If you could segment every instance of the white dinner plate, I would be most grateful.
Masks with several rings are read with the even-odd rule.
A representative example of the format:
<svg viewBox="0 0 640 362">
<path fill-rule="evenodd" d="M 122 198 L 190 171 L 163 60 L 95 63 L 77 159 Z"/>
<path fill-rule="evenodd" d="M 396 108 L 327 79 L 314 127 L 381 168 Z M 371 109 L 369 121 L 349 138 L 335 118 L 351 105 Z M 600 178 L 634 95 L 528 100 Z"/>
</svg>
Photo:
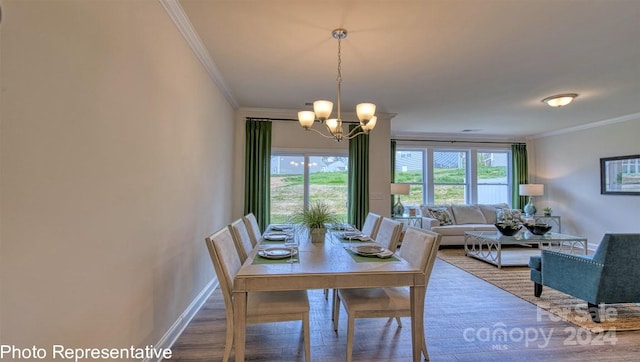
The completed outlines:
<svg viewBox="0 0 640 362">
<path fill-rule="evenodd" d="M 281 259 L 290 257 L 297 254 L 297 250 L 294 248 L 267 248 L 269 249 L 259 250 L 258 255 L 265 258 L 272 259 Z"/>
<path fill-rule="evenodd" d="M 362 245 L 360 246 L 352 247 L 351 250 L 356 253 L 363 256 L 378 256 L 376 255 L 385 251 L 385 248 L 379 246 L 373 245 Z"/>
</svg>

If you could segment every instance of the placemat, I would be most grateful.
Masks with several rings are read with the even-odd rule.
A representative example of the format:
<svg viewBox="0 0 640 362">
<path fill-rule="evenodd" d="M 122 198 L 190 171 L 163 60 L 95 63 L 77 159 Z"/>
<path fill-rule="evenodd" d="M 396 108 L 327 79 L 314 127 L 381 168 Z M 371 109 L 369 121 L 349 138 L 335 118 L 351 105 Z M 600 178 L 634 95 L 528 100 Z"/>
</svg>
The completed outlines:
<svg viewBox="0 0 640 362">
<path fill-rule="evenodd" d="M 360 255 L 352 251 L 347 248 L 343 249 L 352 256 L 355 262 L 384 262 L 399 261 L 399 260 L 396 256 L 392 256 L 387 258 L 380 258 L 376 256 L 369 257 L 363 256 Z"/>
</svg>

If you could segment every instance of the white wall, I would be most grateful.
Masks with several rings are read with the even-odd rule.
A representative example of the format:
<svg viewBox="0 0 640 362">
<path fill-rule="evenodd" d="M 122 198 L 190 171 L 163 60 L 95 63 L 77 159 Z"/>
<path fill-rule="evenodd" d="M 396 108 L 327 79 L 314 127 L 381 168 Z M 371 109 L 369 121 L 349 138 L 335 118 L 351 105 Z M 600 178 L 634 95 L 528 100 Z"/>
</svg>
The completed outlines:
<svg viewBox="0 0 640 362">
<path fill-rule="evenodd" d="M 390 127 L 392 115 L 384 114 L 379 114 L 375 129 L 370 133 L 369 155 L 370 179 L 370 211 L 385 216 L 390 216 Z M 273 121 L 272 126 L 272 148 L 288 148 L 296 150 L 333 150 L 340 149 L 348 151 L 348 140 L 338 143 L 333 140 L 326 139 L 311 131 L 306 131 L 295 122 L 285 121 Z M 242 215 L 244 204 L 244 163 L 245 141 L 245 117 L 267 118 L 297 119 L 296 111 L 286 110 L 260 110 L 244 109 L 236 112 L 236 131 L 235 164 L 234 179 L 238 181 L 238 187 L 234 195 L 234 214 L 237 218 Z M 355 119 L 355 115 L 344 115 L 345 119 Z"/>
<path fill-rule="evenodd" d="M 158 1 L 154 0 L 118 1 L 4 1 L 0 32 L 1 116 L 0 343 L 49 348 L 56 342 L 69 347 L 136 347 L 156 343 L 215 275 L 203 239 L 230 221 L 233 156 L 233 111 L 208 76 Z"/>
<path fill-rule="evenodd" d="M 562 216 L 562 233 L 586 236 L 592 247 L 599 243 L 605 232 L 628 232 L 640 233 L 640 196 L 608 195 L 600 195 L 600 158 L 607 157 L 640 154 L 638 139 L 640 132 L 640 114 L 637 118 L 617 123 L 609 124 L 536 138 L 531 141 L 534 152 L 534 167 L 535 173 L 533 182 L 545 184 L 545 196 L 536 198 L 536 205 L 539 210 L 549 205 L 553 210 L 553 214 Z"/>
</svg>

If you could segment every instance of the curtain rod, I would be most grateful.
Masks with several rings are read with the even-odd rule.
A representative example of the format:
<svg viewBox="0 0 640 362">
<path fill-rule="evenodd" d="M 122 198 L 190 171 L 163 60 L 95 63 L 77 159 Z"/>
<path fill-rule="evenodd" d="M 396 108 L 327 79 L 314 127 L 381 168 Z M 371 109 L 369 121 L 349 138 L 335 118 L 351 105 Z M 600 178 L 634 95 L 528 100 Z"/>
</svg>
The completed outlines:
<svg viewBox="0 0 640 362">
<path fill-rule="evenodd" d="M 393 141 L 399 141 L 406 142 L 404 141 L 415 142 L 431 142 L 454 143 L 465 143 L 488 144 L 499 144 L 520 145 L 526 145 L 526 143 L 521 142 L 487 141 L 476 141 L 466 140 L 462 141 L 454 140 L 447 140 L 425 139 L 390 139 Z"/>
<path fill-rule="evenodd" d="M 246 120 L 263 121 L 281 121 L 300 122 L 296 119 L 280 118 L 270 118 L 250 117 L 246 117 Z M 359 122 L 349 121 L 342 121 L 343 124 L 359 124 Z M 316 122 L 322 123 L 319 121 L 313 121 Z"/>
</svg>

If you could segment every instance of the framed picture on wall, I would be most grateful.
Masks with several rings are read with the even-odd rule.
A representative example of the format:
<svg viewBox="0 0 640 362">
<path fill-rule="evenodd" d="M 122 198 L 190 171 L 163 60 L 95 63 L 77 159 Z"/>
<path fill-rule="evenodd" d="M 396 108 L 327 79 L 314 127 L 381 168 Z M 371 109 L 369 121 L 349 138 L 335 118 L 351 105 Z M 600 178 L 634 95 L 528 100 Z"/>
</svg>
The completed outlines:
<svg viewBox="0 0 640 362">
<path fill-rule="evenodd" d="M 632 155 L 628 156 L 623 156 L 604 158 L 600 158 L 601 194 L 622 195 L 640 195 L 640 155 Z"/>
</svg>

